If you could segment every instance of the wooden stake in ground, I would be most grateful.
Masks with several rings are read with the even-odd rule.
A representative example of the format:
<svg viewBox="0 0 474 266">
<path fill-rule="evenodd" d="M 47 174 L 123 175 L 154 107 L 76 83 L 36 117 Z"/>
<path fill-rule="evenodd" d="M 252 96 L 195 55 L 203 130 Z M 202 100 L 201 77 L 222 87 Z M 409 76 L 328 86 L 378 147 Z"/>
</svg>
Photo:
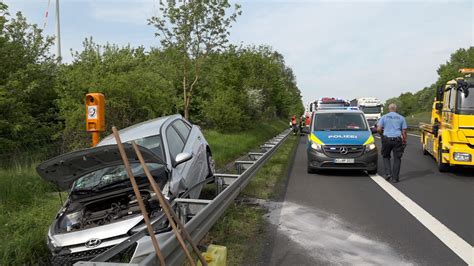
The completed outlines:
<svg viewBox="0 0 474 266">
<path fill-rule="evenodd" d="M 165 266 L 165 261 L 160 249 L 152 227 L 144 204 L 140 193 L 134 176 L 132 171 L 124 148 L 122 143 L 118 132 L 116 128 L 112 127 L 113 134 L 116 140 L 119 150 L 121 156 L 128 175 L 130 179 L 135 195 L 139 204 L 140 209 L 142 214 L 155 250 L 156 254 L 160 261 L 160 265 Z"/>
<path fill-rule="evenodd" d="M 191 237 L 187 231 L 177 215 L 171 207 L 169 203 L 165 198 L 150 172 L 136 143 L 132 141 L 132 145 L 146 175 L 150 183 L 152 188 L 156 195 L 164 212 L 168 219 L 178 240 L 178 241 L 187 257 L 189 263 L 193 266 L 195 265 L 194 261 L 185 244 L 181 234 L 182 233 L 191 246 L 201 262 L 203 266 L 207 266 L 207 263 L 198 249 L 194 243 Z M 177 224 L 180 228 L 178 230 Z"/>
</svg>

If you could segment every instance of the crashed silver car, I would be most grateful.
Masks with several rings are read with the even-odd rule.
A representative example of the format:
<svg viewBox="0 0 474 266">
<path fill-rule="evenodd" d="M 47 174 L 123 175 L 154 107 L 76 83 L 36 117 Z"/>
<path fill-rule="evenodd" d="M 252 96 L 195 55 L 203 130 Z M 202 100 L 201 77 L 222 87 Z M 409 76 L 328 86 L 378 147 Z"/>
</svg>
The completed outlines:
<svg viewBox="0 0 474 266">
<path fill-rule="evenodd" d="M 128 238 L 145 227 L 137 201 L 119 153 L 114 136 L 110 135 L 102 140 L 96 147 L 72 152 L 46 161 L 37 166 L 37 171 L 42 178 L 55 184 L 62 190 L 69 190 L 69 195 L 49 229 L 48 236 L 48 245 L 52 252 L 54 264 L 70 264 L 76 261 L 90 259 Z M 119 131 L 146 207 L 152 221 L 161 214 L 161 208 L 138 161 L 131 145 L 127 142 L 134 141 L 138 144 L 151 173 L 167 198 L 171 199 L 183 196 L 198 199 L 202 187 L 203 181 L 214 174 L 214 163 L 210 148 L 198 126 L 190 124 L 179 115 L 174 115 L 144 122 Z M 136 244 L 131 252 L 132 256 L 142 253 L 150 249 L 149 243 L 145 245 Z"/>
</svg>

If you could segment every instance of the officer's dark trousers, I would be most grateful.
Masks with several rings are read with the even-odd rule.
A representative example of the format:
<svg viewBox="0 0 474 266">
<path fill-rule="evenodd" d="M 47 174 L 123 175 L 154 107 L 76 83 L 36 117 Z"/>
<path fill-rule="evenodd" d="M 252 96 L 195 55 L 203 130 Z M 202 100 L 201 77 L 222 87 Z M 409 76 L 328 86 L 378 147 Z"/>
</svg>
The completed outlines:
<svg viewBox="0 0 474 266">
<path fill-rule="evenodd" d="M 401 158 L 403 154 L 403 146 L 401 137 L 395 138 L 390 138 L 383 136 L 382 139 L 382 151 L 381 151 L 383 159 L 385 174 L 392 177 L 392 179 L 399 180 L 399 175 L 401 163 Z M 393 153 L 393 165 L 392 167 L 391 160 L 391 153 Z"/>
</svg>

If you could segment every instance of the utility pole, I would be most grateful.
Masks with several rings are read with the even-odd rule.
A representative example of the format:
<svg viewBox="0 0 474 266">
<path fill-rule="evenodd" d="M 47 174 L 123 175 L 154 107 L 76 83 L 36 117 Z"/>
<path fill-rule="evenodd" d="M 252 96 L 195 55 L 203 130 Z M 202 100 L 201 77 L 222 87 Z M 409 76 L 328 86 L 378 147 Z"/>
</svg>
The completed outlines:
<svg viewBox="0 0 474 266">
<path fill-rule="evenodd" d="M 61 63 L 61 49 L 60 32 L 60 17 L 59 4 L 59 0 L 56 0 L 56 39 L 57 57 L 58 63 Z"/>
</svg>

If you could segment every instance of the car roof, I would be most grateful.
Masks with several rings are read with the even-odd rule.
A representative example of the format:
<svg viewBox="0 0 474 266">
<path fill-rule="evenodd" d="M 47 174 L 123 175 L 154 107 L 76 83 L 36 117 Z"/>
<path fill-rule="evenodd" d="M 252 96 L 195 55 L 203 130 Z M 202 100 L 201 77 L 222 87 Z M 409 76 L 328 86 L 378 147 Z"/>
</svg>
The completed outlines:
<svg viewBox="0 0 474 266">
<path fill-rule="evenodd" d="M 133 140 L 160 134 L 160 130 L 162 125 L 169 120 L 173 120 L 178 118 L 182 118 L 182 116 L 178 114 L 172 115 L 158 118 L 142 122 L 123 129 L 119 130 L 120 137 L 122 142 L 127 142 Z M 100 146 L 112 144 L 116 144 L 115 137 L 111 134 L 104 138 L 99 142 L 97 146 Z"/>
</svg>

